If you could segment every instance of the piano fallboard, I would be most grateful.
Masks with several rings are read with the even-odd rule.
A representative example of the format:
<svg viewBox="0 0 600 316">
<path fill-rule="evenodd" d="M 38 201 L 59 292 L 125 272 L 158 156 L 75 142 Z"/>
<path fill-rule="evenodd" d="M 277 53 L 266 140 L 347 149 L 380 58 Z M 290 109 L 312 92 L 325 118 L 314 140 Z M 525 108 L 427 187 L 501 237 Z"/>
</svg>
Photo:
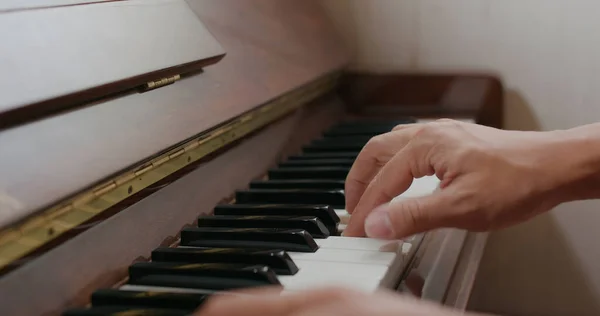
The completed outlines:
<svg viewBox="0 0 600 316">
<path fill-rule="evenodd" d="M 351 57 L 319 2 L 311 0 L 203 0 L 55 1 L 37 0 L 26 4 L 13 1 L 0 5 L 0 25 L 26 24 L 15 32 L 0 32 L 1 37 L 25 52 L 0 51 L 24 70 L 0 89 L 8 89 L 0 104 L 0 145 L 0 296 L 12 298 L 0 305 L 1 315 L 60 315 L 65 309 L 86 307 L 98 289 L 139 289 L 143 287 L 179 292 L 192 286 L 218 289 L 277 282 L 290 291 L 325 284 L 343 284 L 371 291 L 380 286 L 464 309 L 485 243 L 485 235 L 449 230 L 426 232 L 408 240 L 385 243 L 366 239 L 344 239 L 337 235 L 348 219 L 344 209 L 343 177 L 365 137 L 352 138 L 346 145 L 323 137 L 329 129 L 344 120 L 431 120 L 445 116 L 501 128 L 502 85 L 490 74 L 466 74 L 360 73 L 347 68 Z M 265 246 L 262 236 L 280 236 L 277 246 L 294 248 L 284 253 L 273 251 L 281 260 L 268 267 L 246 267 L 236 270 L 234 279 L 223 273 L 234 271 L 219 264 L 266 257 L 203 255 L 201 264 L 183 267 L 194 276 L 189 280 L 170 263 L 153 264 L 161 260 L 153 251 L 162 248 L 231 245 L 230 224 L 246 239 L 236 245 Z M 325 217 L 321 209 L 284 219 L 244 220 L 212 216 L 216 206 L 230 203 L 287 203 L 291 202 L 323 202 L 330 219 L 340 218 L 337 226 L 315 216 Z M 44 26 L 43 34 L 64 34 L 65 43 L 46 43 L 48 38 L 36 38 L 36 26 Z M 242 234 L 254 225 L 262 229 L 291 229 L 293 234 Z M 325 163 L 325 167 L 308 173 L 318 179 L 289 179 L 303 174 L 300 169 Z M 177 276 L 155 278 L 156 270 Z M 196 304 L 203 299 L 196 296 L 185 304 Z M 322 275 L 323 266 L 338 272 Z M 154 82 L 159 85 L 147 92 L 144 87 Z M 285 194 L 272 194 L 272 189 L 286 189 Z M 117 17 L 114 23 L 102 23 L 109 17 Z M 206 277 L 213 271 L 222 279 Z M 25 49 L 38 44 L 46 49 Z M 216 225 L 227 230 L 215 234 Z M 117 292 L 104 291 L 105 298 Z"/>
</svg>

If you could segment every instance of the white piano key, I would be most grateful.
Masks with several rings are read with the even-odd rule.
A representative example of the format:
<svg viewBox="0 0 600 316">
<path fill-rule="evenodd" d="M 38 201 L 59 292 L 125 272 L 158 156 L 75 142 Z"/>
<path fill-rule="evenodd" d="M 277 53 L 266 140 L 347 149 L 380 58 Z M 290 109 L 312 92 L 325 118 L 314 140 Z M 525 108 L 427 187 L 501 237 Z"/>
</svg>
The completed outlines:
<svg viewBox="0 0 600 316">
<path fill-rule="evenodd" d="M 352 263 L 332 262 L 319 262 L 313 261 L 297 260 L 296 263 L 299 267 L 299 272 L 291 276 L 277 276 L 283 285 L 285 290 L 295 291 L 326 286 L 341 286 L 371 292 L 377 290 L 380 286 L 382 279 L 388 271 L 388 267 L 381 265 L 372 265 Z"/>
<path fill-rule="evenodd" d="M 313 253 L 287 252 L 295 263 L 296 260 L 310 261 L 329 262 L 356 263 L 378 265 L 390 266 L 396 258 L 397 254 L 390 252 L 370 251 L 360 250 L 334 249 L 322 248 Z"/>
<path fill-rule="evenodd" d="M 392 198 L 391 204 L 404 198 L 410 198 L 423 196 L 431 194 L 439 188 L 440 180 L 434 175 L 432 176 L 426 176 L 418 179 L 414 179 L 410 187 L 404 192 L 393 199 Z"/>
<path fill-rule="evenodd" d="M 349 220 L 351 215 L 344 209 L 333 209 L 340 219 L 340 224 L 348 224 Z"/>
<path fill-rule="evenodd" d="M 348 249 L 351 250 L 368 250 L 372 251 L 395 252 L 399 252 L 401 249 L 403 241 L 401 240 L 383 240 L 370 238 L 352 237 L 331 236 L 325 239 L 314 239 L 320 248 Z"/>
</svg>

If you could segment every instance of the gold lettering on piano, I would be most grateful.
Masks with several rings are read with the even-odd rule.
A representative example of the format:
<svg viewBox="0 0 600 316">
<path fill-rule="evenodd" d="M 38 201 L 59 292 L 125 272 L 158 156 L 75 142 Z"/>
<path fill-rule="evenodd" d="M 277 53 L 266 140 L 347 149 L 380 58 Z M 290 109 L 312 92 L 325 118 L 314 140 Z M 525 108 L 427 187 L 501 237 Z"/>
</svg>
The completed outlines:
<svg viewBox="0 0 600 316">
<path fill-rule="evenodd" d="M 273 122 L 332 89 L 337 85 L 338 73 L 320 79 L 259 107 L 255 110 L 214 130 L 203 133 L 176 148 L 149 161 L 142 165 L 133 167 L 112 179 L 59 204 L 43 210 L 14 229 L 0 230 L 0 269 L 23 257 L 68 231 L 75 228 L 94 225 L 93 218 L 135 194 L 157 183 L 166 177 L 261 128 Z M 0 210 L 17 210 L 22 208 L 21 204 L 0 189 Z M 256 231 L 257 229 L 248 229 L 240 228 L 231 231 Z M 262 231 L 293 231 L 276 229 L 258 229 Z M 154 82 L 153 87 L 163 84 Z"/>
<path fill-rule="evenodd" d="M 146 83 L 144 90 L 147 91 L 151 90 L 168 85 L 173 83 L 181 78 L 181 76 L 179 75 L 175 75 L 167 78 L 163 78 L 159 80 Z"/>
</svg>

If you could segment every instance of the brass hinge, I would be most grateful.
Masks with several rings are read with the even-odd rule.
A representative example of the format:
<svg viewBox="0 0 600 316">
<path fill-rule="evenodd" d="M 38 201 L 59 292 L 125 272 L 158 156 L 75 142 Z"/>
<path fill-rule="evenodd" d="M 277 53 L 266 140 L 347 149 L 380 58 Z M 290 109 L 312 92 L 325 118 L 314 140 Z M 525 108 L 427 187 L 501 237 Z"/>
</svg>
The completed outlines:
<svg viewBox="0 0 600 316">
<path fill-rule="evenodd" d="M 173 83 L 181 78 L 182 77 L 178 74 L 170 77 L 164 78 L 163 78 L 159 80 L 146 83 L 144 87 L 144 91 L 147 91 L 159 88 Z"/>
<path fill-rule="evenodd" d="M 271 123 L 317 97 L 326 93 L 334 88 L 338 77 L 337 73 L 301 87 L 298 91 L 281 96 L 233 121 L 208 132 L 204 132 L 171 150 L 126 171 L 57 205 L 41 211 L 36 215 L 23 222 L 6 229 L 0 229 L 0 271 L 17 260 L 27 256 L 37 249 L 44 246 L 69 231 L 95 225 L 95 217 L 130 197 L 146 189 L 171 175 L 208 156 Z M 0 207 L 2 202 L 2 194 L 0 190 Z"/>
</svg>

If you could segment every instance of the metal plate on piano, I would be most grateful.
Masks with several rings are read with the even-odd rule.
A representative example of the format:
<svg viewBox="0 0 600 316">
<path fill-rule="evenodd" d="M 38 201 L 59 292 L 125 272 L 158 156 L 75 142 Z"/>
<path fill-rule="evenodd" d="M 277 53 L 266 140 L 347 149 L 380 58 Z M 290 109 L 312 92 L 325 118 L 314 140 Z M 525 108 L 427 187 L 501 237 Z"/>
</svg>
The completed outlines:
<svg viewBox="0 0 600 316">
<path fill-rule="evenodd" d="M 225 55 L 224 50 L 184 0 L 132 0 L 128 1 L 65 1 L 53 2 L 54 7 L 47 7 L 50 1 L 38 1 L 26 5 L 13 1 L 0 5 L 0 41 L 5 46 L 0 52 L 0 65 L 4 74 L 0 79 L 0 129 L 51 114 L 56 111 L 84 104 L 101 97 L 142 86 L 147 83 L 167 78 L 164 82 L 171 82 L 186 73 L 199 70 L 203 67 L 217 62 Z"/>
</svg>

